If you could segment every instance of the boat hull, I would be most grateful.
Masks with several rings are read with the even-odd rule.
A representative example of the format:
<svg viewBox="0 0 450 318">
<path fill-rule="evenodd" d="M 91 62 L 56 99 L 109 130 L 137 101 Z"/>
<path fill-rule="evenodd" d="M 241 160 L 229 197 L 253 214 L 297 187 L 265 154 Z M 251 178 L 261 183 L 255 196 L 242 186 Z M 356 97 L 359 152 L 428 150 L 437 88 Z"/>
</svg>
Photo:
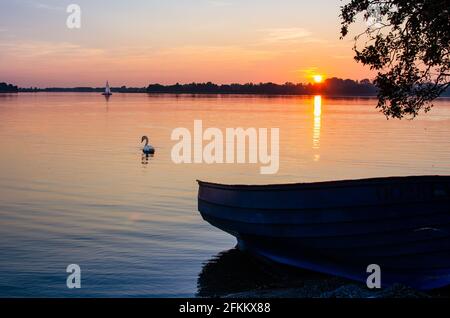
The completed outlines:
<svg viewBox="0 0 450 318">
<path fill-rule="evenodd" d="M 366 270 L 368 265 L 377 263 L 381 268 L 383 285 L 402 283 L 420 289 L 428 289 L 440 287 L 450 284 L 450 177 L 422 176 L 411 177 L 384 178 L 301 184 L 262 186 L 222 185 L 200 182 L 198 205 L 202 217 L 211 224 L 235 236 L 241 248 L 277 262 L 366 282 L 369 275 Z"/>
</svg>

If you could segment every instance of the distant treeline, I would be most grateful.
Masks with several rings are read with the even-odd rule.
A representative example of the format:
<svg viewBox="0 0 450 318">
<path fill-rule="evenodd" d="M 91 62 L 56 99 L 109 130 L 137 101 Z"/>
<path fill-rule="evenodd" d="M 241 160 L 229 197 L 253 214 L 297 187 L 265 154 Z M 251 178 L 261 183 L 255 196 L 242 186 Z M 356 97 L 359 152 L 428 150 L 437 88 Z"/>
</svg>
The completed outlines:
<svg viewBox="0 0 450 318">
<path fill-rule="evenodd" d="M 284 84 L 266 83 L 262 83 L 256 84 L 252 83 L 242 84 L 226 84 L 220 85 L 209 82 L 205 83 L 178 84 L 171 85 L 152 84 L 147 87 L 147 93 L 175 93 L 180 94 L 184 93 L 201 94 L 254 94 L 277 95 L 309 95 L 313 94 L 334 95 L 344 95 L 367 96 L 376 95 L 377 91 L 375 86 L 367 79 L 360 81 L 356 81 L 348 79 L 330 78 L 319 84 L 305 84 L 299 83 L 295 84 L 290 82 Z"/>
<path fill-rule="evenodd" d="M 11 84 L 6 84 L 8 83 L 1 82 L 0 85 L 0 93 L 11 93 L 18 92 L 18 87 Z"/>
<path fill-rule="evenodd" d="M 177 84 L 171 85 L 151 84 L 147 87 L 111 87 L 112 93 L 140 93 L 159 94 L 163 93 L 178 94 L 248 94 L 271 95 L 314 95 L 318 94 L 330 96 L 377 96 L 377 89 L 370 80 L 366 79 L 359 81 L 349 79 L 329 78 L 322 83 L 316 84 L 312 84 L 294 83 L 288 82 L 284 84 L 268 83 L 224 84 L 215 84 L 211 82 L 203 83 Z M 99 93 L 104 92 L 105 87 L 85 87 L 63 88 L 54 87 L 46 88 L 19 88 L 19 92 L 94 92 Z M 11 91 L 17 91 L 17 87 L 0 82 L 0 92 L 5 86 Z M 450 88 L 440 96 L 450 97 Z"/>
<path fill-rule="evenodd" d="M 252 83 L 242 84 L 224 84 L 220 85 L 210 82 L 204 83 L 176 84 L 172 85 L 150 84 L 147 88 L 147 93 L 163 93 L 186 94 L 249 94 L 272 95 L 314 95 L 318 94 L 330 96 L 377 96 L 377 88 L 369 79 L 365 79 L 358 81 L 333 77 L 325 80 L 323 83 L 310 84 L 294 83 L 288 82 L 284 84 L 266 83 L 262 83 L 256 84 Z M 441 96 L 450 97 L 450 87 Z"/>
<path fill-rule="evenodd" d="M 284 83 L 286 84 L 266 83 L 226 84 L 216 84 L 211 82 L 203 83 L 176 84 L 172 85 L 151 84 L 147 87 L 138 88 L 134 87 L 111 87 L 111 91 L 117 93 L 146 93 L 157 94 L 161 93 L 184 94 L 249 94 L 272 95 L 312 95 L 310 94 L 369 96 L 376 95 L 376 88 L 368 79 L 357 81 L 346 79 L 330 78 L 320 84 Z M 104 87 L 85 87 L 63 88 L 54 87 L 44 88 L 20 88 L 20 92 L 96 92 L 100 93 L 104 91 Z"/>
</svg>

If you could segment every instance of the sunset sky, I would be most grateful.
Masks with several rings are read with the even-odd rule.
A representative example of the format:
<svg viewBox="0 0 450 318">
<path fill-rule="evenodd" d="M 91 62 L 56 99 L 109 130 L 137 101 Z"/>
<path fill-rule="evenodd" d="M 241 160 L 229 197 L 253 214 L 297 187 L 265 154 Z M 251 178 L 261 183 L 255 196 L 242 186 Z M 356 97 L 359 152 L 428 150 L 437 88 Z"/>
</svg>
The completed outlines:
<svg viewBox="0 0 450 318">
<path fill-rule="evenodd" d="M 146 86 L 150 83 L 176 83 L 212 81 L 217 83 L 248 82 L 309 82 L 317 74 L 356 79 L 370 78 L 374 75 L 353 60 L 352 47 L 352 36 L 344 40 L 339 39 L 340 24 L 338 16 L 340 6 L 347 1 L 333 0 L 302 1 L 298 0 L 135 0 L 131 1 L 109 0 L 17 0 L 0 2 L 0 82 L 5 81 L 24 87 L 34 86 L 41 87 L 103 86 L 107 78 L 113 86 Z M 81 29 L 70 29 L 66 27 L 66 7 L 73 2 L 82 8 Z"/>
</svg>

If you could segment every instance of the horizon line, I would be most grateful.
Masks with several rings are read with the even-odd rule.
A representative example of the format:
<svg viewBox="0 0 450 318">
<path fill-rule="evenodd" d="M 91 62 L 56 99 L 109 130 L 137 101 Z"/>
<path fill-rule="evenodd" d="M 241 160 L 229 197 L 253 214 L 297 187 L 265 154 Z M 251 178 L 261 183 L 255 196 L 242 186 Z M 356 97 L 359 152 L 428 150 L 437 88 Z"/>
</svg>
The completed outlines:
<svg viewBox="0 0 450 318">
<path fill-rule="evenodd" d="M 269 84 L 284 85 L 288 84 L 299 85 L 320 85 L 328 80 L 332 79 L 345 80 L 343 81 L 349 80 L 354 82 L 359 83 L 365 80 L 369 80 L 372 85 L 372 80 L 368 78 L 356 79 L 349 78 L 331 77 L 326 77 L 322 83 L 314 83 L 313 81 L 307 82 L 294 82 L 290 81 L 280 82 L 269 81 L 249 82 L 236 82 L 220 83 L 209 81 L 205 81 L 179 82 L 175 82 L 164 84 L 157 82 L 152 82 L 144 86 L 129 86 L 124 84 L 120 85 L 113 85 L 109 84 L 111 88 L 119 88 L 123 87 L 132 88 L 146 88 L 151 85 L 171 86 L 175 85 L 204 84 L 211 84 L 220 86 L 231 85 L 243 85 L 254 84 L 252 85 Z M 72 86 L 62 86 L 52 85 L 44 87 L 42 86 L 19 86 L 11 82 L 4 81 L 0 81 L 0 83 L 10 84 L 16 86 L 20 89 L 46 89 L 55 88 L 62 89 L 85 88 L 104 88 L 106 85 L 96 86 L 86 86 L 82 85 Z M 109 80 L 106 81 L 110 82 Z"/>
</svg>

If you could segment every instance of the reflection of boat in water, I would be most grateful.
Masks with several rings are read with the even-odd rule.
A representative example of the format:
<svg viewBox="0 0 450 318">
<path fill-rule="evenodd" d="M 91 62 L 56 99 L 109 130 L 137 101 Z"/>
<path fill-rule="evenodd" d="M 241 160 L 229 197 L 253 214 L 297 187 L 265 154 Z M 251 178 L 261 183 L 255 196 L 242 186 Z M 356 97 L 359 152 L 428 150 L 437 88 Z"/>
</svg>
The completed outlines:
<svg viewBox="0 0 450 318">
<path fill-rule="evenodd" d="M 106 83 L 105 90 L 102 94 L 103 95 L 108 98 L 109 97 L 112 95 L 111 89 L 110 88 L 108 80 Z"/>
<path fill-rule="evenodd" d="M 242 252 L 237 249 L 233 249 L 222 252 L 204 264 L 202 270 L 199 275 L 197 285 L 198 289 L 197 296 L 202 297 L 218 297 L 243 291 L 257 288 L 261 277 L 258 264 L 255 260 L 247 254 Z"/>
<path fill-rule="evenodd" d="M 202 270 L 199 275 L 197 285 L 198 287 L 197 296 L 202 297 L 219 297 L 233 295 L 252 295 L 263 292 L 271 292 L 274 290 L 296 288 L 296 297 L 300 297 L 313 294 L 316 296 L 326 290 L 333 290 L 343 285 L 346 281 L 334 278 L 330 276 L 289 267 L 274 263 L 261 261 L 261 260 L 248 253 L 243 252 L 235 248 L 220 253 L 204 264 Z"/>
<path fill-rule="evenodd" d="M 197 297 L 220 297 L 243 298 L 360 298 L 421 298 L 426 297 L 449 298 L 449 288 L 434 290 L 426 294 L 398 284 L 379 290 L 370 290 L 363 284 L 357 283 L 338 277 L 292 267 L 258 258 L 251 254 L 235 248 L 220 253 L 204 263 L 197 282 Z"/>
<path fill-rule="evenodd" d="M 240 248 L 280 263 L 331 274 L 365 282 L 369 274 L 365 271 L 368 265 L 375 264 L 381 266 L 383 287 L 397 282 L 421 289 L 432 289 L 450 284 L 450 176 L 421 176 L 417 177 L 398 177 L 296 184 L 255 186 L 243 185 L 224 185 L 199 182 L 198 206 L 203 218 L 213 225 L 235 236 Z"/>
</svg>

